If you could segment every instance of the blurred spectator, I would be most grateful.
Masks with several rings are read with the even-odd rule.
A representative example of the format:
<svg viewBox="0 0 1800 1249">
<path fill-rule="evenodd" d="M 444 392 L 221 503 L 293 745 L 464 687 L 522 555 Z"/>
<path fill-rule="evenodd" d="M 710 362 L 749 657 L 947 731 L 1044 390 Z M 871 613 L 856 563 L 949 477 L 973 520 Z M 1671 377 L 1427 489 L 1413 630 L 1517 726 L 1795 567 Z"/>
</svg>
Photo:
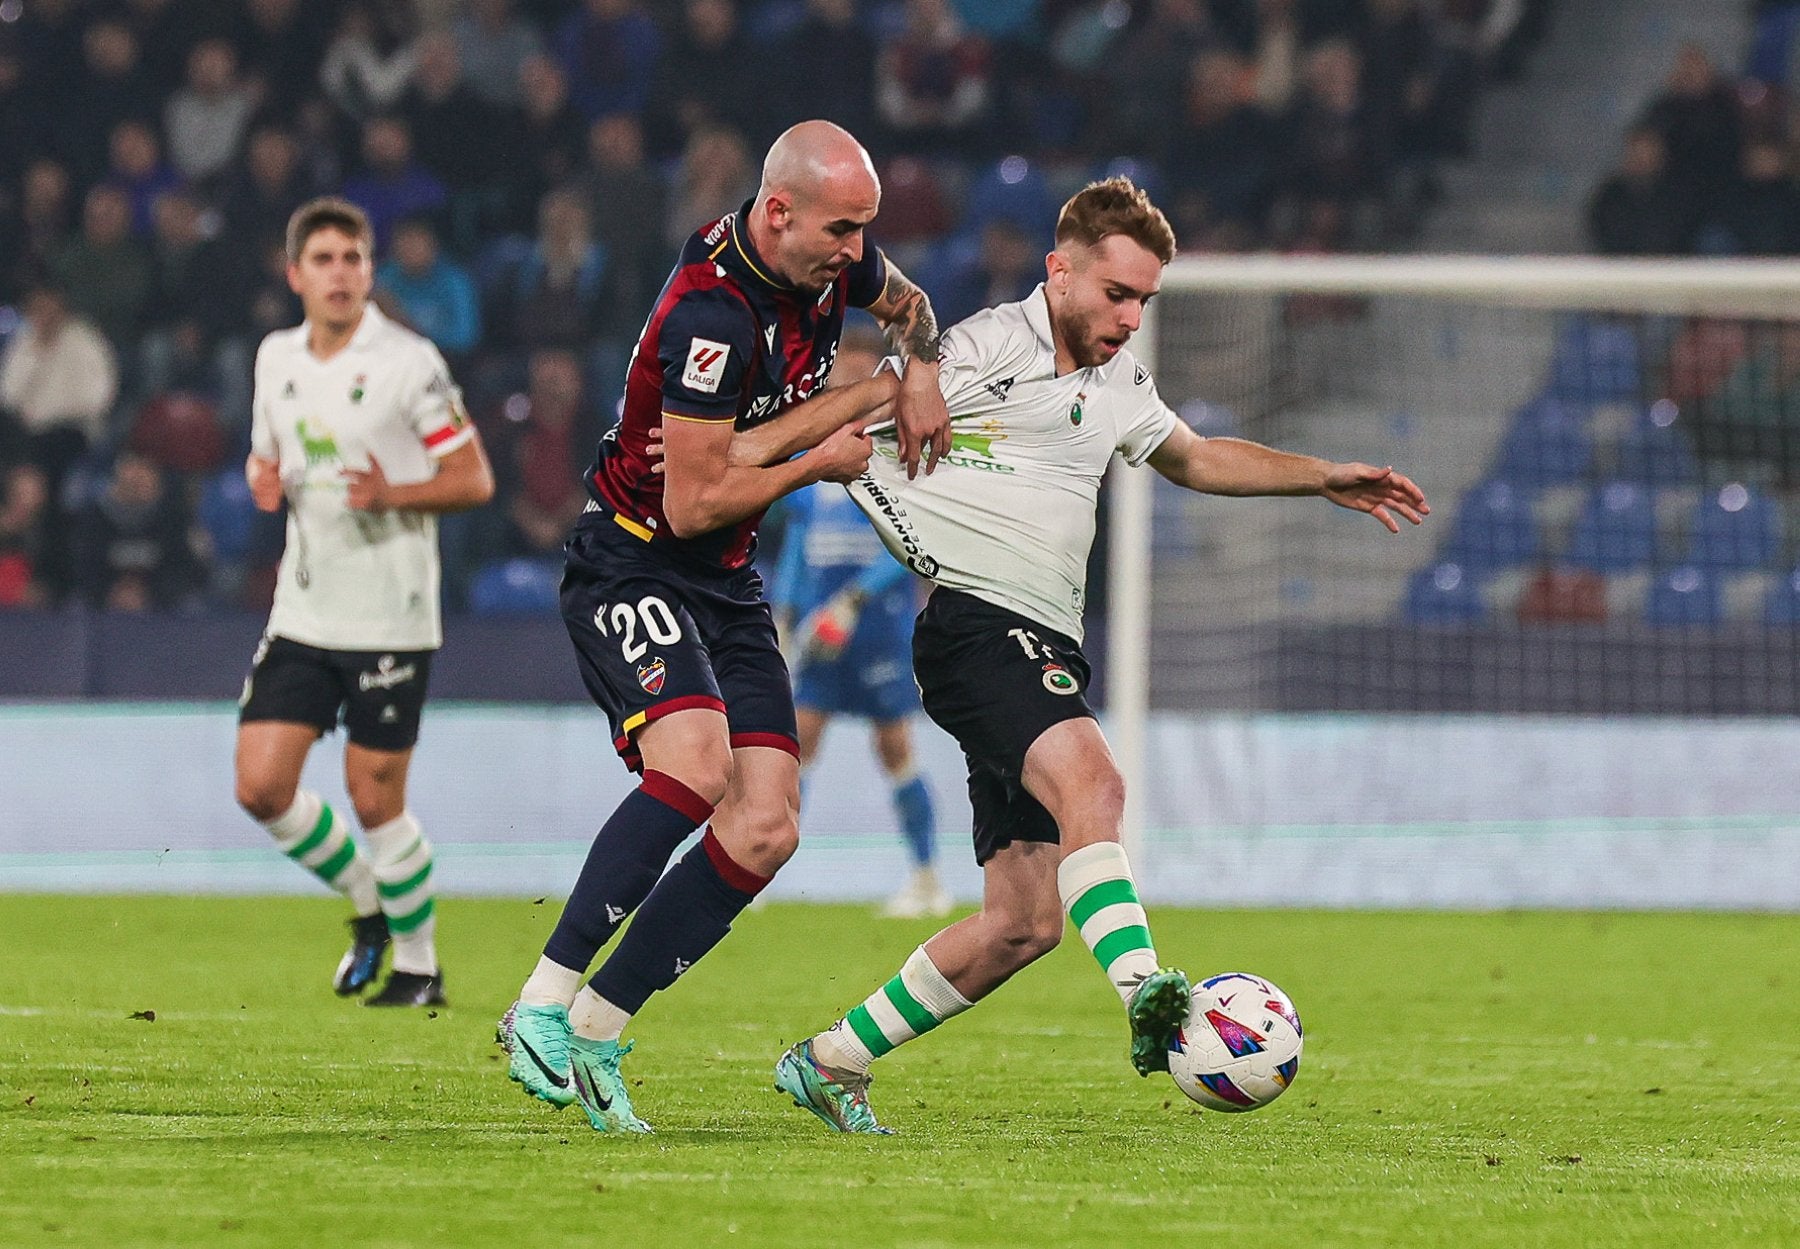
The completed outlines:
<svg viewBox="0 0 1800 1249">
<path fill-rule="evenodd" d="M 49 605 L 55 596 L 57 573 L 53 552 L 55 515 L 50 508 L 49 483 L 42 470 L 31 464 L 17 464 L 6 470 L 0 481 L 0 609 L 38 608 Z"/>
<path fill-rule="evenodd" d="M 1800 324 L 1761 324 L 1753 328 L 1751 350 L 1733 367 L 1718 391 L 1682 413 L 1690 421 L 1697 451 L 1706 462 L 1725 467 L 1734 475 L 1762 477 L 1771 469 L 1790 490 L 1800 478 Z"/>
<path fill-rule="evenodd" d="M 1756 15 L 1750 50 L 1746 59 L 1746 73 L 1753 80 L 1769 87 L 1783 87 L 1790 81 L 1792 74 L 1793 49 L 1800 32 L 1800 0 L 1754 0 L 1751 7 Z"/>
<path fill-rule="evenodd" d="M 242 71 L 264 106 L 283 116 L 288 116 L 317 81 L 332 32 L 330 23 L 334 6 L 309 0 L 244 0 L 240 20 L 234 25 L 232 39 L 240 54 Z"/>
<path fill-rule="evenodd" d="M 1195 57 L 1215 39 L 1203 0 L 1153 0 L 1148 16 L 1123 38 L 1115 56 L 1108 57 L 1098 70 L 1111 99 L 1111 132 L 1120 150 L 1141 155 L 1159 153 L 1167 143 L 1172 102 L 1190 98 L 1190 85 Z"/>
<path fill-rule="evenodd" d="M 188 51 L 217 24 L 218 14 L 206 12 L 208 6 L 177 0 L 126 0 L 118 16 L 131 31 L 139 49 L 139 59 L 148 89 L 159 99 L 165 98 L 179 87 L 185 74 Z"/>
<path fill-rule="evenodd" d="M 300 166 L 300 151 L 293 132 L 277 124 L 263 124 L 251 131 L 242 168 L 225 187 L 219 199 L 226 230 L 247 261 L 253 261 L 256 245 L 270 237 L 282 235 L 293 211 L 314 193 Z"/>
<path fill-rule="evenodd" d="M 964 264 L 953 269 L 934 295 L 934 304 L 941 324 L 950 325 L 985 308 L 1026 298 L 1045 276 L 1043 250 L 1036 246 L 1033 237 L 1008 220 L 998 218 L 983 227 L 979 251 Z"/>
<path fill-rule="evenodd" d="M 594 239 L 589 212 L 583 197 L 573 190 L 558 190 L 547 195 L 541 203 L 539 233 L 512 273 L 504 294 L 506 317 L 511 339 L 529 349 L 553 347 L 579 351 L 599 333 L 608 301 L 608 251 Z"/>
<path fill-rule="evenodd" d="M 384 18 L 373 4 L 358 2 L 345 9 L 320 69 L 320 81 L 330 101 L 351 119 L 361 121 L 397 107 L 415 71 L 417 56 L 408 32 Z"/>
<path fill-rule="evenodd" d="M 110 162 L 107 180 L 126 193 L 130 201 L 133 234 L 147 238 L 153 229 L 153 204 L 159 196 L 182 185 L 182 177 L 163 162 L 160 142 L 153 128 L 146 122 L 134 119 L 121 122 L 113 130 L 110 142 Z"/>
<path fill-rule="evenodd" d="M 225 421 L 234 428 L 247 429 L 250 421 L 251 346 L 243 338 L 248 313 L 249 277 L 240 251 L 227 240 L 208 237 L 202 226 L 202 205 L 191 194 L 176 191 L 157 200 L 152 255 L 155 279 L 151 321 L 142 352 L 142 386 L 152 391 L 177 388 L 210 396 Z"/>
<path fill-rule="evenodd" d="M 66 168 L 53 160 L 39 159 L 27 167 L 15 212 L 0 216 L 0 302 L 15 302 L 27 288 L 47 278 L 53 258 L 62 251 L 69 239 L 72 216 L 71 186 Z"/>
<path fill-rule="evenodd" d="M 782 67 L 775 86 L 781 100 L 780 128 L 816 117 L 830 118 L 856 135 L 867 137 L 873 129 L 874 111 L 872 85 L 875 79 L 876 43 L 858 18 L 855 0 L 807 0 L 805 17 L 778 46 L 770 61 Z"/>
<path fill-rule="evenodd" d="M 288 263 L 283 236 L 278 234 L 265 239 L 255 255 L 256 263 L 251 276 L 247 302 L 249 335 L 256 344 L 271 331 L 293 327 L 301 321 L 303 315 L 299 301 L 290 286 L 287 275 Z"/>
<path fill-rule="evenodd" d="M 387 252 L 390 258 L 377 269 L 377 284 L 392 296 L 413 328 L 437 345 L 453 364 L 477 345 L 481 334 L 481 315 L 474 282 L 462 267 L 441 254 L 438 237 L 429 219 L 415 217 L 401 221 L 393 232 Z"/>
<path fill-rule="evenodd" d="M 84 54 L 84 23 L 87 17 L 75 0 L 40 0 L 22 8 L 17 25 L 19 46 L 31 91 L 60 107 L 76 91 L 81 80 Z"/>
<path fill-rule="evenodd" d="M 896 146 L 911 151 L 935 146 L 968 155 L 974 147 L 991 98 L 991 62 L 986 42 L 966 34 L 947 0 L 906 0 L 904 32 L 879 53 L 876 80 L 876 100 L 882 121 L 894 133 Z"/>
<path fill-rule="evenodd" d="M 417 69 L 403 102 L 401 113 L 407 119 L 420 163 L 446 183 L 453 193 L 475 191 L 490 184 L 515 154 L 499 112 L 475 94 L 465 80 L 455 40 L 444 31 L 422 35 L 416 43 Z"/>
<path fill-rule="evenodd" d="M 649 114 L 654 123 L 650 147 L 658 154 L 678 154 L 692 135 L 701 128 L 731 125 L 745 132 L 748 143 L 760 149 L 773 137 L 764 108 L 755 107 L 767 98 L 769 85 L 761 68 L 765 61 L 743 39 L 734 0 L 684 0 L 682 27 L 663 54 L 652 92 Z"/>
<path fill-rule="evenodd" d="M 1192 63 L 1184 113 L 1169 135 L 1162 157 L 1172 185 L 1170 212 L 1179 238 L 1191 247 L 1250 246 L 1264 237 L 1276 186 L 1278 125 L 1250 96 L 1250 68 L 1237 53 L 1222 48 L 1200 54 Z"/>
<path fill-rule="evenodd" d="M 619 111 L 642 115 L 648 103 L 662 49 L 662 37 L 653 21 L 633 0 L 582 0 L 580 7 L 567 17 L 556 33 L 555 52 L 569 85 L 570 97 L 577 111 L 588 121 Z"/>
<path fill-rule="evenodd" d="M 0 197 L 5 188 L 15 184 L 29 160 L 38 154 L 44 145 L 42 130 L 47 115 L 43 100 L 32 93 L 22 58 L 14 40 L 0 36 Z"/>
<path fill-rule="evenodd" d="M 229 41 L 222 39 L 207 39 L 194 48 L 188 57 L 186 85 L 171 97 L 164 113 L 171 163 L 188 180 L 201 184 L 217 176 L 236 158 L 256 105 L 256 92 L 239 78 L 237 52 Z"/>
<path fill-rule="evenodd" d="M 543 53 L 543 40 L 535 27 L 515 13 L 512 0 L 469 0 L 467 11 L 456 19 L 452 32 L 469 87 L 491 107 L 516 108 L 523 104 L 522 70 L 528 60 Z"/>
<path fill-rule="evenodd" d="M 1695 217 L 1692 197 L 1667 174 L 1664 141 L 1657 130 L 1641 126 L 1627 135 L 1623 160 L 1618 169 L 1601 184 L 1588 203 L 1589 242 L 1596 251 L 1608 255 L 1675 255 L 1688 251 Z"/>
<path fill-rule="evenodd" d="M 529 58 L 521 69 L 521 83 L 525 103 L 507 169 L 507 201 L 504 224 L 512 232 L 529 232 L 535 225 L 539 200 L 550 189 L 577 174 L 588 139 L 588 125 L 569 103 L 566 78 L 554 61 L 544 57 Z"/>
<path fill-rule="evenodd" d="M 404 218 L 442 212 L 449 197 L 443 182 L 413 158 L 411 130 L 400 117 L 375 117 L 364 126 L 362 148 L 365 171 L 345 181 L 342 194 L 365 211 L 373 229 L 378 252 L 384 251 L 393 228 Z"/>
<path fill-rule="evenodd" d="M 568 185 L 582 196 L 595 238 L 606 248 L 612 278 L 609 284 L 612 291 L 597 328 L 602 337 L 627 338 L 634 336 L 666 275 L 670 260 L 662 239 L 669 196 L 662 180 L 645 160 L 641 125 L 631 114 L 616 114 L 596 120 L 588 132 L 588 166 Z"/>
<path fill-rule="evenodd" d="M 1787 147 L 1771 140 L 1754 140 L 1745 146 L 1740 177 L 1723 190 L 1718 208 L 1707 229 L 1708 250 L 1755 256 L 1791 255 L 1800 252 L 1800 186 L 1796 186 Z"/>
<path fill-rule="evenodd" d="M 31 291 L 24 301 L 22 326 L 8 342 L 0 368 L 0 452 L 35 463 L 46 473 L 54 493 L 70 463 L 104 439 L 108 418 L 117 394 L 118 377 L 113 352 L 95 325 L 72 313 L 62 291 L 44 285 Z"/>
<path fill-rule="evenodd" d="M 706 223 L 739 208 L 757 189 L 760 175 L 740 134 L 730 129 L 714 128 L 697 131 L 690 139 L 678 170 L 670 211 L 666 220 L 664 240 L 671 249 L 679 248 L 693 231 Z"/>
<path fill-rule="evenodd" d="M 976 35 L 991 41 L 1025 43 L 1035 38 L 1042 7 L 1041 0 L 955 0 L 954 8 L 957 16 L 967 29 Z"/>
<path fill-rule="evenodd" d="M 1713 197 L 1736 178 L 1740 164 L 1741 130 L 1736 94 L 1718 72 L 1707 53 L 1696 44 L 1683 45 L 1663 93 L 1649 105 L 1641 124 L 1657 131 L 1665 142 L 1667 176 L 1703 208 L 1710 207 Z"/>
<path fill-rule="evenodd" d="M 205 577 L 189 542 L 187 519 L 177 491 L 171 489 L 163 471 L 148 459 L 131 451 L 119 455 L 105 490 L 73 519 L 74 566 L 80 592 L 90 605 L 121 613 L 177 608 L 201 589 Z"/>
<path fill-rule="evenodd" d="M 82 37 L 83 69 L 71 82 L 54 84 L 61 101 L 50 113 L 56 134 L 55 147 L 81 186 L 101 175 L 107 162 L 109 137 L 119 121 L 155 115 L 158 99 L 140 71 L 137 41 L 123 22 L 107 19 L 90 24 Z"/>
<path fill-rule="evenodd" d="M 580 432 L 584 403 L 581 365 L 573 353 L 561 350 L 539 350 L 530 357 L 528 393 L 508 401 L 505 413 L 514 427 L 504 444 L 499 487 L 511 524 L 513 553 L 528 556 L 556 554 L 566 539 L 571 525 L 587 501 L 580 477 L 592 452 L 592 441 Z"/>
<path fill-rule="evenodd" d="M 1368 246 L 1372 230 L 1364 215 L 1383 197 L 1389 154 L 1371 128 L 1361 92 L 1361 65 L 1353 45 L 1334 39 L 1315 47 L 1306 57 L 1304 86 L 1285 124 L 1288 133 L 1286 182 L 1298 220 L 1289 224 L 1307 248 L 1331 250 L 1349 242 Z"/>
<path fill-rule="evenodd" d="M 95 323 L 117 350 L 128 354 L 141 327 L 151 293 L 151 270 L 147 250 L 131 234 L 130 202 L 122 190 L 103 184 L 91 188 L 85 200 L 81 235 L 62 249 L 52 262 L 52 276 L 67 295 L 69 306 Z"/>
</svg>

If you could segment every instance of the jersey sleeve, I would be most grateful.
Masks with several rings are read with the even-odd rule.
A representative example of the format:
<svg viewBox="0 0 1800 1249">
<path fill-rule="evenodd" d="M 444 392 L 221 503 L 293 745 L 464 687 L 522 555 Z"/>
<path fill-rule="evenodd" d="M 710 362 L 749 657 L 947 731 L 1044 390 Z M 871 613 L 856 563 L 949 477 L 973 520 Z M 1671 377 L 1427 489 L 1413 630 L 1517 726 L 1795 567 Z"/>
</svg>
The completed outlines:
<svg viewBox="0 0 1800 1249">
<path fill-rule="evenodd" d="M 268 343 L 266 339 L 257 352 L 253 372 L 251 450 L 258 458 L 273 462 L 279 461 L 279 449 L 275 434 L 271 408 L 271 398 L 265 363 L 268 352 Z"/>
<path fill-rule="evenodd" d="M 867 244 L 862 258 L 847 269 L 846 300 L 851 307 L 867 308 L 879 301 L 886 287 L 888 270 L 885 254 L 877 247 Z"/>
<path fill-rule="evenodd" d="M 418 374 L 410 400 L 409 422 L 431 456 L 440 459 L 472 441 L 475 433 L 459 388 L 453 381 L 448 367 L 436 347 L 423 341 L 419 347 Z"/>
<path fill-rule="evenodd" d="M 754 315 L 738 297 L 722 286 L 686 293 L 664 314 L 657 341 L 662 377 L 662 412 L 675 418 L 707 422 L 735 421 L 746 376 L 754 356 L 756 329 Z"/>
<path fill-rule="evenodd" d="M 1160 397 L 1150 372 L 1133 360 L 1121 363 L 1129 364 L 1132 371 L 1125 381 L 1125 394 L 1120 423 L 1118 450 L 1127 462 L 1134 467 L 1143 464 L 1169 436 L 1179 418 Z"/>
<path fill-rule="evenodd" d="M 995 353 L 989 335 L 981 332 L 984 322 L 993 319 L 979 315 L 950 328 L 941 339 L 939 385 L 951 419 L 967 414 L 985 398 L 991 403 L 992 395 L 986 391 Z"/>
</svg>

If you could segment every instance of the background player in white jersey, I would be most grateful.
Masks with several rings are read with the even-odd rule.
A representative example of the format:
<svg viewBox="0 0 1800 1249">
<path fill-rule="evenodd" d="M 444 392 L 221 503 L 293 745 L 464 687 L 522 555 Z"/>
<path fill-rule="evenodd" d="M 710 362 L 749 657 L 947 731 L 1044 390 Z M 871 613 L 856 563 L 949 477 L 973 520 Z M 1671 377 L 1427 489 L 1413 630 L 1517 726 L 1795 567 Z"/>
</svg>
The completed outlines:
<svg viewBox="0 0 1800 1249">
<path fill-rule="evenodd" d="M 236 799 L 271 833 L 280 849 L 351 900 L 353 938 L 333 981 L 340 995 L 358 993 L 376 978 L 391 936 L 394 968 L 371 1005 L 430 1005 L 444 1001 L 436 954 L 431 847 L 406 802 L 406 782 L 433 653 L 441 644 L 436 514 L 476 507 L 493 496 L 492 472 L 442 357 L 429 341 L 388 320 L 371 304 L 373 237 L 366 216 L 350 202 L 326 198 L 305 203 L 291 218 L 287 231 L 288 281 L 303 303 L 304 323 L 266 337 L 256 359 L 252 448 L 245 471 L 258 508 L 274 512 L 288 499 L 287 535 L 272 613 L 241 700 L 236 759 Z M 307 752 L 342 720 L 348 738 L 344 761 L 347 790 L 369 846 L 365 855 L 327 803 L 298 787 Z"/>
<path fill-rule="evenodd" d="M 1122 779 L 1084 695 L 1090 671 L 1080 648 L 1085 571 L 1101 477 L 1115 452 L 1192 490 L 1223 495 L 1318 495 L 1398 529 L 1396 515 L 1416 524 L 1428 510 L 1419 488 L 1391 468 L 1332 463 L 1239 440 L 1200 438 L 1162 402 L 1147 371 L 1124 349 L 1176 248 L 1164 216 L 1126 179 L 1087 186 L 1062 208 L 1044 284 L 1024 301 L 979 313 L 944 335 L 940 380 L 959 443 L 933 476 L 909 481 L 879 444 L 869 472 L 849 488 L 897 556 L 938 584 L 914 632 L 914 666 L 926 712 L 957 739 L 968 759 L 976 854 L 986 873 L 983 908 L 919 946 L 896 975 L 829 1029 L 792 1047 L 775 1068 L 777 1086 L 839 1131 L 882 1132 L 866 1100 L 871 1061 L 972 1005 L 1059 943 L 1066 913 L 1126 1004 L 1137 1071 L 1166 1070 L 1168 1040 L 1188 1011 L 1188 979 L 1159 965 L 1120 835 L 1125 798 Z"/>
<path fill-rule="evenodd" d="M 920 707 L 910 665 L 912 624 L 917 608 L 916 579 L 887 552 L 863 513 L 838 485 L 821 482 L 788 496 L 777 504 L 783 524 L 780 551 L 765 593 L 781 624 L 794 683 L 803 811 L 806 807 L 807 776 L 832 718 L 846 716 L 869 720 L 876 755 L 888 779 L 893 808 L 907 845 L 912 871 L 881 912 L 892 919 L 947 915 L 954 903 L 936 873 L 936 818 L 931 793 L 915 762 L 911 718 Z M 882 338 L 871 330 L 845 332 L 830 376 L 835 387 L 871 377 L 883 358 Z"/>
</svg>

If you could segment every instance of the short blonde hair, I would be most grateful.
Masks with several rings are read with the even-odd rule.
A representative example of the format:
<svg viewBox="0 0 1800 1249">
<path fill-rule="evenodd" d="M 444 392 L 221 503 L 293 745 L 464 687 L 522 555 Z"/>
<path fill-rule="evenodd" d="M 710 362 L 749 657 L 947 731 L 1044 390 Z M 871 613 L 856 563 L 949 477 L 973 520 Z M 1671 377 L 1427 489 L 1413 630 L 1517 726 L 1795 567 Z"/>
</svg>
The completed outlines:
<svg viewBox="0 0 1800 1249">
<path fill-rule="evenodd" d="M 1055 236 L 1058 247 L 1074 242 L 1092 248 L 1111 235 L 1123 235 L 1140 244 L 1166 265 L 1172 261 L 1176 252 L 1175 235 L 1165 215 L 1150 200 L 1147 194 L 1127 177 L 1117 176 L 1088 185 L 1066 202 L 1059 215 Z"/>
</svg>

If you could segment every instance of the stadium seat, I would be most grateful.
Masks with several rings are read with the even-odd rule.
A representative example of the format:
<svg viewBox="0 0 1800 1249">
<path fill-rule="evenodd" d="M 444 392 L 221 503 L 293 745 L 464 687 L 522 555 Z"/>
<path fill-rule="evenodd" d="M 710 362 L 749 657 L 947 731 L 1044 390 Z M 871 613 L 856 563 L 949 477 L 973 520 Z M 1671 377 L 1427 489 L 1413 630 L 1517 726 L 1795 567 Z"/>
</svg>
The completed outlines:
<svg viewBox="0 0 1800 1249">
<path fill-rule="evenodd" d="M 1636 331 L 1630 324 L 1605 318 L 1570 316 L 1559 332 L 1552 368 L 1551 394 L 1565 403 L 1587 404 L 1639 398 L 1642 388 L 1641 353 Z"/>
<path fill-rule="evenodd" d="M 1800 624 L 1800 568 L 1795 568 L 1781 578 L 1770 588 L 1764 603 L 1763 622 L 1772 627 L 1792 627 Z"/>
<path fill-rule="evenodd" d="M 239 561 L 247 559 L 256 543 L 258 514 L 243 471 L 232 468 L 220 471 L 208 477 L 202 487 L 197 507 L 197 517 L 209 538 L 216 557 L 222 560 Z"/>
<path fill-rule="evenodd" d="M 1724 382 L 1749 349 L 1748 327 L 1742 321 L 1696 320 L 1677 336 L 1669 351 L 1667 389 L 1669 398 L 1679 404 L 1688 404 L 1711 396 Z"/>
<path fill-rule="evenodd" d="M 1742 483 L 1730 483 L 1703 495 L 1695 510 L 1690 528 L 1689 563 L 1712 571 L 1751 570 L 1769 567 L 1777 558 L 1781 546 L 1782 524 L 1779 509 L 1768 496 Z"/>
<path fill-rule="evenodd" d="M 978 176 L 969 188 L 963 223 L 964 233 L 976 234 L 991 221 L 1004 220 L 1014 224 L 1034 238 L 1048 238 L 1054 227 L 1058 206 L 1042 171 L 1022 156 L 1013 155 L 1003 159 Z"/>
<path fill-rule="evenodd" d="M 1518 410 L 1501 444 L 1498 461 L 1491 477 L 1536 485 L 1549 485 L 1581 480 L 1589 472 L 1593 457 L 1593 440 L 1588 428 L 1588 409 L 1547 397 Z"/>
<path fill-rule="evenodd" d="M 1645 603 L 1645 621 L 1652 625 L 1668 627 L 1717 625 L 1723 620 L 1723 602 L 1717 578 L 1705 569 L 1689 564 L 1661 571 L 1653 580 Z"/>
<path fill-rule="evenodd" d="M 884 242 L 906 243 L 929 241 L 943 235 L 951 227 L 952 217 L 941 183 L 929 164 L 915 157 L 900 156 L 887 163 L 881 173 L 881 201 L 882 237 Z"/>
<path fill-rule="evenodd" d="M 1512 567 L 1535 560 L 1542 549 L 1542 533 L 1534 511 L 1536 491 L 1505 481 L 1487 481 L 1476 486 L 1463 499 L 1443 553 L 1446 560 L 1471 568 L 1484 570 Z"/>
<path fill-rule="evenodd" d="M 1614 475 L 1621 480 L 1640 482 L 1650 486 L 1691 485 L 1699 480 L 1699 464 L 1687 434 L 1678 424 L 1679 410 L 1673 400 L 1661 399 L 1654 404 L 1627 427 L 1616 445 Z"/>
<path fill-rule="evenodd" d="M 1544 569 L 1540 571 L 1526 586 L 1517 603 L 1517 618 L 1521 624 L 1562 623 L 1602 623 L 1608 617 L 1605 580 L 1596 572 Z"/>
<path fill-rule="evenodd" d="M 521 558 L 512 558 L 489 563 L 478 570 L 469 586 L 469 608 L 472 613 L 481 616 L 523 616 L 554 615 L 558 609 L 558 592 L 562 571 L 560 564 L 552 561 Z"/>
<path fill-rule="evenodd" d="M 1564 562 L 1577 568 L 1595 572 L 1621 572 L 1646 567 L 1655 560 L 1657 544 L 1657 522 L 1655 504 L 1650 490 L 1639 482 L 1619 480 L 1598 487 L 1588 499 L 1576 521 Z"/>
<path fill-rule="evenodd" d="M 1479 623 L 1486 619 L 1487 610 L 1477 575 L 1456 563 L 1447 561 L 1416 571 L 1409 581 L 1404 607 L 1405 621 L 1417 625 L 1446 625 Z"/>
<path fill-rule="evenodd" d="M 166 469 L 181 473 L 207 472 L 219 466 L 225 455 L 225 440 L 212 402 L 205 397 L 187 392 L 175 391 L 153 395 L 138 411 L 129 436 L 130 447 Z"/>
</svg>

